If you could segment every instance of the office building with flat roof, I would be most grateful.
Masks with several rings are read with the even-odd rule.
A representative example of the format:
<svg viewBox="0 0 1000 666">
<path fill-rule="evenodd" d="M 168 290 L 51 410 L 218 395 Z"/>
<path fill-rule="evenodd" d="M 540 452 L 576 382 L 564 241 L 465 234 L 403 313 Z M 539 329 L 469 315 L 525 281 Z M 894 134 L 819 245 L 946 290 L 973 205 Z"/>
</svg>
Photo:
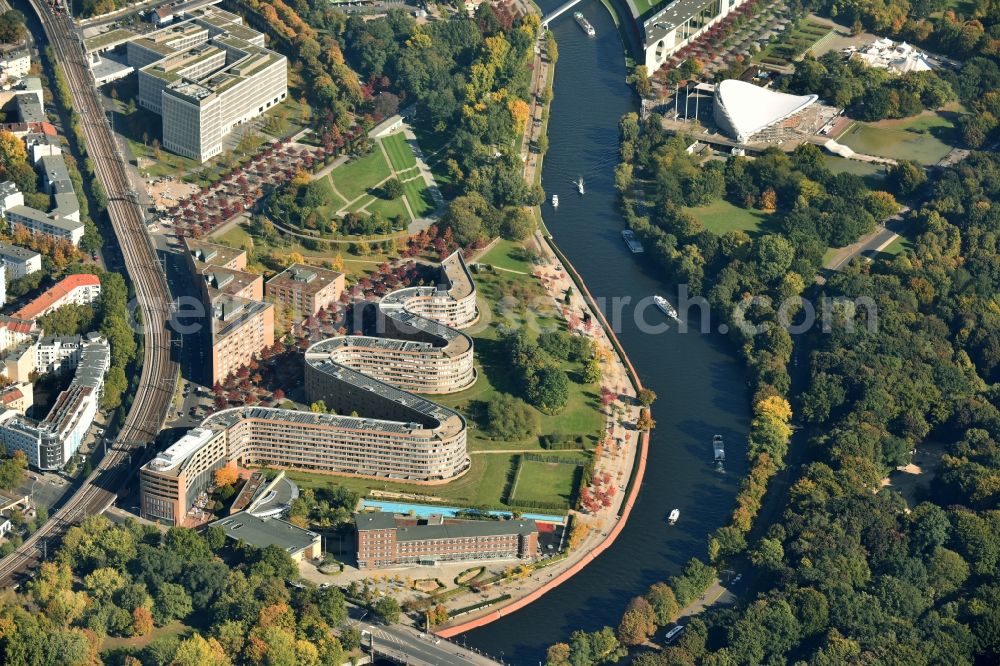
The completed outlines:
<svg viewBox="0 0 1000 666">
<path fill-rule="evenodd" d="M 185 253 L 190 271 L 198 282 L 203 306 L 212 326 L 208 332 L 211 361 L 206 382 L 212 384 L 221 381 L 258 356 L 263 349 L 274 344 L 274 306 L 264 301 L 263 276 L 245 271 L 247 255 L 244 251 L 185 237 Z"/>
<path fill-rule="evenodd" d="M 180 439 L 140 468 L 140 508 L 142 517 L 168 525 L 184 526 L 186 515 L 197 496 L 212 484 L 214 472 L 227 464 L 225 430 L 198 427 L 190 430 Z"/>
<path fill-rule="evenodd" d="M 203 162 L 222 152 L 223 140 L 234 128 L 255 118 L 287 97 L 287 58 L 266 48 L 264 35 L 243 25 L 242 17 L 215 7 L 202 7 L 185 13 L 184 21 L 142 36 L 137 35 L 127 42 L 128 64 L 138 71 L 138 104 L 162 116 L 163 147 L 173 152 Z"/>
<path fill-rule="evenodd" d="M 644 39 L 645 64 L 650 74 L 658 70 L 672 58 L 676 53 L 702 36 L 712 27 L 734 10 L 746 2 L 746 0 L 673 0 L 662 7 L 642 23 Z"/>
<path fill-rule="evenodd" d="M 213 522 L 209 525 L 221 527 L 228 538 L 234 541 L 241 541 L 258 548 L 277 546 L 289 554 L 293 561 L 299 562 L 308 559 L 315 559 L 321 557 L 321 534 L 300 528 L 276 517 L 258 517 L 246 512 L 240 512 Z"/>
<path fill-rule="evenodd" d="M 432 516 L 426 519 L 398 518 L 391 514 L 377 511 L 355 514 L 355 525 L 357 536 L 357 559 L 359 568 L 379 568 L 417 564 L 434 565 L 441 562 L 470 561 L 500 559 L 532 559 L 538 555 L 538 528 L 533 520 L 525 519 L 497 520 L 461 520 Z"/>
</svg>

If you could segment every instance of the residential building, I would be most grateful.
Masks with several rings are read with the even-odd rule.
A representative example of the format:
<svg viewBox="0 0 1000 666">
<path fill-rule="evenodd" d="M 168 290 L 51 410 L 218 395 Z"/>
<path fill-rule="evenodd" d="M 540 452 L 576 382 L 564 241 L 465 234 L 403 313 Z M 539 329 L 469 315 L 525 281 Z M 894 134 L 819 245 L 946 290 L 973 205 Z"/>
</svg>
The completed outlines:
<svg viewBox="0 0 1000 666">
<path fill-rule="evenodd" d="M 355 514 L 355 524 L 357 535 L 357 559 L 359 568 L 379 568 L 418 564 L 435 565 L 440 562 L 500 559 L 532 559 L 538 555 L 538 528 L 533 520 L 523 519 L 499 520 L 458 520 L 432 516 L 426 519 L 398 519 L 391 514 L 376 511 Z"/>
<path fill-rule="evenodd" d="M 58 239 L 64 239 L 76 246 L 82 240 L 85 230 L 84 224 L 77 220 L 55 217 L 33 208 L 26 206 L 16 206 L 6 211 L 5 216 L 12 226 L 22 226 L 30 232 L 48 235 Z M 79 210 L 77 206 L 77 214 Z"/>
<path fill-rule="evenodd" d="M 232 408 L 215 413 L 203 421 L 200 428 L 224 434 L 225 449 L 199 463 L 198 469 L 214 469 L 233 462 L 241 465 L 299 469 L 327 473 L 392 479 L 409 483 L 434 484 L 447 482 L 468 470 L 470 462 L 466 447 L 467 423 L 459 413 L 410 391 L 447 393 L 460 390 L 474 383 L 472 339 L 459 331 L 407 309 L 426 309 L 447 320 L 468 325 L 477 320 L 475 285 L 458 252 L 442 262 L 442 286 L 417 291 L 406 289 L 388 294 L 380 303 L 387 337 L 343 336 L 318 343 L 306 351 L 305 389 L 308 402 L 323 401 L 336 414 L 328 414 L 259 407 Z M 141 473 L 151 494 L 149 518 L 157 510 L 156 519 L 165 520 L 167 512 L 180 521 L 190 505 L 194 484 L 178 472 L 185 467 L 180 462 L 164 465 L 146 464 Z M 244 264 L 236 251 L 194 241 L 187 245 L 194 268 L 204 270 L 206 258 L 231 271 Z M 449 298 L 457 301 L 449 308 L 443 302 Z M 191 448 L 184 455 L 193 456 L 197 448 Z M 354 412 L 361 416 L 337 416 Z"/>
<path fill-rule="evenodd" d="M 24 198 L 14 181 L 5 181 L 0 184 L 0 214 L 6 215 L 7 210 L 24 205 Z"/>
<path fill-rule="evenodd" d="M 165 5 L 155 9 L 152 14 L 153 18 L 152 19 L 154 24 L 160 27 L 166 26 L 172 22 L 174 18 L 173 9 L 171 5 Z"/>
<path fill-rule="evenodd" d="M 249 364 L 261 351 L 274 344 L 274 305 L 264 302 L 263 277 L 246 271 L 246 255 L 244 251 L 194 239 L 184 238 L 189 268 L 198 281 L 204 306 L 211 322 L 211 328 L 208 332 L 211 360 L 206 381 L 210 384 L 222 381 L 241 367 Z"/>
<path fill-rule="evenodd" d="M 12 315 L 19 319 L 32 321 L 67 304 L 87 305 L 94 303 L 100 296 L 100 280 L 95 274 L 74 274 L 65 277 L 32 301 Z"/>
<path fill-rule="evenodd" d="M 300 528 L 276 517 L 264 518 L 241 512 L 213 522 L 209 525 L 221 527 L 228 538 L 234 541 L 241 541 L 258 548 L 276 545 L 289 554 L 294 561 L 299 562 L 308 559 L 318 559 L 321 555 L 321 537 L 318 533 Z"/>
<path fill-rule="evenodd" d="M 0 411 L 7 410 L 11 410 L 23 415 L 33 404 L 33 384 L 25 382 L 19 382 L 8 386 L 0 390 Z"/>
<path fill-rule="evenodd" d="M 33 381 L 33 375 L 36 370 L 36 352 L 34 338 L 28 340 L 8 349 L 2 351 L 2 374 L 9 380 L 15 382 L 28 382 Z"/>
<path fill-rule="evenodd" d="M 36 371 L 40 373 L 45 374 L 76 368 L 79 362 L 81 353 L 84 346 L 84 340 L 82 336 L 46 336 L 39 339 L 36 348 Z"/>
<path fill-rule="evenodd" d="M 41 270 L 42 263 L 40 254 L 32 250 L 6 243 L 0 242 L 0 262 L 5 267 L 7 280 L 12 281 Z M 0 183 L 1 191 L 7 183 Z"/>
<path fill-rule="evenodd" d="M 0 416 L 4 421 L 0 428 L 0 441 L 8 451 L 21 450 L 26 454 L 29 464 L 36 468 L 44 470 L 61 468 L 76 454 L 97 413 L 105 376 L 110 365 L 110 347 L 103 338 L 94 338 L 84 346 L 74 378 L 67 389 L 60 393 L 47 416 L 41 421 L 8 412 Z"/>
<path fill-rule="evenodd" d="M 34 321 L 22 319 L 15 316 L 0 315 L 0 352 L 6 351 L 21 345 L 27 342 L 35 343 L 38 335 L 36 326 Z"/>
<path fill-rule="evenodd" d="M 322 309 L 337 302 L 343 292 L 345 284 L 345 275 L 339 272 L 297 263 L 266 282 L 266 296 L 277 304 L 303 318 L 315 315 Z"/>
<path fill-rule="evenodd" d="M 0 55 L 0 82 L 6 82 L 12 80 L 18 80 L 24 77 L 30 72 L 31 60 L 30 52 L 26 46 L 19 45 L 11 48 L 4 49 Z"/>
<path fill-rule="evenodd" d="M 27 91 L 15 95 L 15 103 L 20 121 L 27 123 L 40 123 L 48 121 L 45 113 L 43 103 L 33 91 Z"/>
<path fill-rule="evenodd" d="M 7 284 L 7 266 L 0 261 L 0 305 L 6 304 L 6 298 L 7 294 L 6 290 Z"/>
<path fill-rule="evenodd" d="M 190 430 L 180 439 L 143 466 L 140 470 L 140 508 L 142 517 L 169 525 L 184 525 L 187 512 L 198 496 L 213 484 L 213 473 L 227 464 L 225 431 L 199 427 Z"/>
</svg>

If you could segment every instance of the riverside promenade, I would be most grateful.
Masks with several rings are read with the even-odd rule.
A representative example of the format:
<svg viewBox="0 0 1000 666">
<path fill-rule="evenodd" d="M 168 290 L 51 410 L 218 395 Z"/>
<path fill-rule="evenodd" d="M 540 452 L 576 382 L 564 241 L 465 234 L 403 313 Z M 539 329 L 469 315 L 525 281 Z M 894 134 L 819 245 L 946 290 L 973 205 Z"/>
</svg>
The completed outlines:
<svg viewBox="0 0 1000 666">
<path fill-rule="evenodd" d="M 592 515 L 576 511 L 569 512 L 573 521 L 587 525 L 587 535 L 564 559 L 536 569 L 524 579 L 501 584 L 496 588 L 510 595 L 511 599 L 499 605 L 477 611 L 439 626 L 435 631 L 438 636 L 448 638 L 485 625 L 526 606 L 571 578 L 611 546 L 622 531 L 635 503 L 645 473 L 650 433 L 634 430 L 634 423 L 639 411 L 635 397 L 643 387 L 635 370 L 616 336 L 577 272 L 550 238 L 537 233 L 535 240 L 543 261 L 539 276 L 557 302 L 562 303 L 567 287 L 572 287 L 566 311 L 572 321 L 587 319 L 586 314 L 594 324 L 585 333 L 592 337 L 602 358 L 602 385 L 615 392 L 617 398 L 606 408 L 608 444 L 601 448 L 594 475 L 610 473 L 616 488 L 619 481 L 624 490 L 615 494 L 613 505 Z"/>
</svg>

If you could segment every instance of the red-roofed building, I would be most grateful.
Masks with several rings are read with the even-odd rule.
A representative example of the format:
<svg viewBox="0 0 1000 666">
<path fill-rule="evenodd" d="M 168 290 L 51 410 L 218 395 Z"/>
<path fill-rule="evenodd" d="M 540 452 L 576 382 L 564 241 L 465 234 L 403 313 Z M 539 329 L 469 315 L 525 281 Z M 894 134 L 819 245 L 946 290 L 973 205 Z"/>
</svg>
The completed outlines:
<svg viewBox="0 0 1000 666">
<path fill-rule="evenodd" d="M 32 321 L 65 305 L 72 304 L 84 305 L 94 303 L 100 295 L 100 279 L 94 274 L 74 274 L 66 277 L 28 304 L 16 312 L 12 316 L 18 319 Z"/>
</svg>

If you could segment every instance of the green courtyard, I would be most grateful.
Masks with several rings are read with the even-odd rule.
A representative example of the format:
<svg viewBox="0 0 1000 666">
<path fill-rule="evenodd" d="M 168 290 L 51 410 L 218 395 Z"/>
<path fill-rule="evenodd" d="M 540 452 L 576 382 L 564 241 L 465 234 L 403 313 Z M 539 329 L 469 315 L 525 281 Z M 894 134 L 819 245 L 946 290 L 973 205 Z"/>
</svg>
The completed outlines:
<svg viewBox="0 0 1000 666">
<path fill-rule="evenodd" d="M 581 467 L 591 456 L 604 422 L 599 395 L 599 384 L 581 384 L 582 363 L 575 361 L 560 362 L 559 366 L 569 374 L 569 398 L 565 407 L 557 414 L 546 414 L 530 407 L 538 421 L 537 433 L 521 439 L 492 439 L 487 431 L 486 404 L 499 391 L 518 395 L 518 390 L 498 338 L 498 327 L 519 322 L 535 333 L 564 326 L 552 300 L 535 277 L 530 274 L 530 265 L 510 256 L 521 257 L 524 249 L 519 243 L 501 243 L 481 259 L 479 263 L 490 263 L 503 257 L 513 268 L 509 271 L 480 271 L 473 276 L 477 286 L 482 317 L 480 322 L 465 331 L 475 339 L 477 381 L 471 388 L 455 394 L 426 396 L 431 400 L 457 410 L 466 416 L 469 426 L 467 443 L 472 466 L 463 477 L 445 484 L 432 486 L 391 482 L 383 479 L 347 478 L 298 472 L 290 474 L 296 483 L 307 488 L 339 483 L 366 496 L 373 489 L 436 497 L 465 506 L 502 507 L 537 502 L 570 507 L 577 486 Z M 578 442 L 578 448 L 566 450 L 545 450 L 539 436 L 550 436 Z M 516 475 L 519 451 L 566 459 L 566 464 L 523 460 Z"/>
</svg>

